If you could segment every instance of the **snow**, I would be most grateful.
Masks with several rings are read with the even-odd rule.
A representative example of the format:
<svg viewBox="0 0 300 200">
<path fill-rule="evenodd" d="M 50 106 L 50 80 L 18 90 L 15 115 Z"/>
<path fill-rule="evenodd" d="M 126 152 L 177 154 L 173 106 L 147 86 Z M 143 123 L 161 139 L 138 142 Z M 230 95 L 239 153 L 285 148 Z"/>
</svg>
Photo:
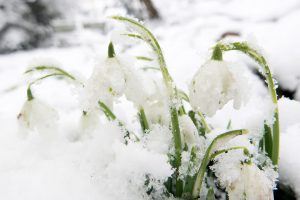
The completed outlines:
<svg viewBox="0 0 300 200">
<path fill-rule="evenodd" d="M 91 113 L 85 118 L 78 106 L 76 86 L 64 81 L 47 80 L 33 87 L 33 92 L 39 99 L 50 107 L 58 110 L 59 117 L 56 128 L 51 137 L 45 137 L 37 131 L 32 131 L 25 135 L 24 129 L 19 129 L 17 117 L 26 99 L 26 84 L 30 80 L 22 73 L 29 67 L 42 63 L 59 66 L 70 72 L 84 82 L 92 73 L 94 68 L 106 54 L 109 36 L 85 30 L 81 28 L 76 34 L 74 40 L 75 46 L 63 48 L 54 47 L 0 56 L 0 150 L 0 198 L 9 200 L 20 199 L 29 200 L 46 199 L 105 199 L 109 200 L 118 199 L 146 199 L 151 198 L 144 194 L 144 177 L 150 174 L 158 197 L 163 191 L 159 183 L 173 172 L 167 161 L 167 153 L 170 148 L 171 134 L 167 126 L 153 126 L 149 134 L 139 144 L 135 143 L 123 144 L 122 130 L 112 122 L 105 121 L 97 124 L 103 117 L 97 112 Z M 280 85 L 286 89 L 297 90 L 296 98 L 300 100 L 300 68 L 298 62 L 300 52 L 297 48 L 299 44 L 299 2 L 295 0 L 238 1 L 234 0 L 228 2 L 223 0 L 207 1 L 190 0 L 173 2 L 154 0 L 162 15 L 164 22 L 148 22 L 144 23 L 155 33 L 163 49 L 170 72 L 179 87 L 187 91 L 188 85 L 194 74 L 209 56 L 208 50 L 220 37 L 223 33 L 230 31 L 238 32 L 242 36 L 235 36 L 234 40 L 241 40 L 250 34 L 254 36 L 269 62 L 271 68 Z M 251 89 L 247 90 L 248 102 L 238 110 L 234 110 L 232 100 L 208 120 L 218 133 L 225 130 L 229 120 L 233 129 L 246 128 L 250 130 L 250 137 L 260 137 L 265 119 L 272 119 L 274 107 L 262 82 L 246 68 L 245 72 L 250 81 Z M 299 151 L 300 136 L 300 105 L 299 101 L 280 98 L 279 103 L 281 130 L 281 156 L 279 168 L 279 179 L 295 191 L 300 200 L 300 177 L 298 171 L 300 163 L 296 156 Z M 168 124 L 168 102 L 160 101 L 165 98 L 161 82 L 148 82 L 148 73 L 142 80 L 139 86 L 134 79 L 127 84 L 138 94 L 145 92 L 148 100 L 143 106 L 151 122 L 158 122 L 157 110 L 162 110 L 163 124 Z M 134 131 L 137 121 L 134 117 L 134 110 L 142 104 L 143 100 L 141 94 L 134 105 L 129 104 L 125 98 L 120 98 L 115 107 L 117 116 Z M 103 18 L 99 11 L 105 8 L 94 1 L 94 7 L 83 1 L 78 1 L 78 5 L 83 5 L 82 10 L 96 9 L 91 15 L 81 15 L 75 20 L 79 23 L 88 19 Z M 224 54 L 225 61 L 237 61 L 250 66 L 256 65 L 238 54 Z M 135 57 L 150 49 L 137 43 L 137 47 L 130 49 Z M 192 133 L 189 120 L 180 119 L 188 133 Z M 241 150 L 227 154 L 240 159 Z M 230 181 L 239 176 L 234 171 L 224 183 Z M 124 90 L 128 99 L 133 99 L 135 95 Z M 194 135 L 185 135 L 185 139 L 188 143 Z M 118 43 L 120 39 L 113 36 L 112 40 Z M 149 76 L 156 77 L 155 72 L 149 72 Z M 254 168 L 251 174 L 261 173 Z M 70 13 L 72 17 L 76 9 L 73 7 Z M 116 13 L 115 9 L 107 12 Z M 124 49 L 115 48 L 117 52 Z M 244 173 L 246 178 L 251 175 Z M 36 117 L 35 121 L 43 118 Z M 64 2 L 70 6 L 69 1 Z M 49 129 L 48 124 L 44 128 Z"/>
<path fill-rule="evenodd" d="M 300 130 L 300 125 L 299 123 L 289 127 L 287 130 L 282 133 L 281 140 L 281 152 L 280 150 L 281 158 L 279 168 L 281 176 L 280 177 L 280 181 L 282 181 L 284 185 L 285 184 L 291 187 L 291 188 L 296 194 L 298 200 L 300 197 L 300 176 L 298 172 L 300 163 L 299 159 L 295 158 L 295 156 L 299 150 L 299 146 L 300 138 L 299 134 Z"/>
</svg>

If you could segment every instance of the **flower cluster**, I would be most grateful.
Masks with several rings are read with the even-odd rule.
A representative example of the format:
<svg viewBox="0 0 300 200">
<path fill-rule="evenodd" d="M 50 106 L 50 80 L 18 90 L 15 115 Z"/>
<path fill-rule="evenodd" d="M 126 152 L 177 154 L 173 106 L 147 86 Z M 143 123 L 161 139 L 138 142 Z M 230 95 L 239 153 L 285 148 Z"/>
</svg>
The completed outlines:
<svg viewBox="0 0 300 200">
<path fill-rule="evenodd" d="M 161 49 L 156 39 L 150 31 L 137 21 L 125 17 L 115 16 L 113 19 L 123 22 L 130 28 L 121 35 L 144 41 L 152 48 L 162 76 L 162 80 L 146 78 L 135 62 L 136 58 L 116 53 L 112 42 L 108 47 L 108 56 L 96 65 L 90 77 L 82 85 L 79 94 L 82 106 L 78 106 L 82 113 L 80 126 L 82 131 L 91 130 L 100 120 L 95 113 L 101 111 L 108 121 L 112 121 L 122 130 L 124 141 L 123 149 L 127 152 L 136 144 L 140 144 L 149 151 L 164 155 L 168 160 L 166 164 L 172 168 L 172 174 L 164 178 L 153 178 L 151 172 L 144 174 L 144 181 L 138 186 L 145 189 L 145 194 L 149 195 L 154 199 L 158 197 L 162 198 L 195 199 L 201 198 L 214 199 L 217 193 L 227 194 L 231 200 L 245 199 L 252 200 L 273 199 L 273 191 L 276 179 L 279 147 L 279 121 L 278 108 L 274 112 L 274 123 L 272 128 L 265 124 L 265 133 L 259 138 L 251 138 L 247 136 L 249 131 L 245 129 L 233 130 L 228 130 L 224 127 L 214 128 L 207 123 L 206 116 L 211 117 L 231 100 L 235 109 L 239 109 L 248 99 L 247 92 L 248 82 L 241 69 L 234 64 L 223 60 L 223 52 L 233 50 L 240 51 L 250 56 L 262 66 L 274 104 L 277 105 L 277 99 L 272 76 L 263 57 L 245 43 L 217 44 L 213 49 L 212 57 L 196 72 L 189 86 L 189 95 L 176 86 L 169 72 Z M 27 92 L 28 99 L 19 115 L 19 119 L 23 125 L 30 129 L 36 128 L 39 132 L 43 132 L 42 127 L 49 127 L 58 116 L 53 110 L 35 98 L 32 93 L 31 87 L 34 82 L 30 83 Z M 114 105 L 122 97 L 126 97 L 127 101 L 132 102 L 137 112 L 136 116 L 139 120 L 140 128 L 135 130 L 129 130 L 124 122 L 116 116 Z M 76 78 L 63 70 L 58 68 L 37 66 L 29 71 L 50 70 L 56 72 L 40 78 L 38 80 L 57 75 L 77 81 Z M 264 156 L 264 162 L 260 161 L 259 156 Z M 151 60 L 143 56 L 143 60 Z"/>
</svg>

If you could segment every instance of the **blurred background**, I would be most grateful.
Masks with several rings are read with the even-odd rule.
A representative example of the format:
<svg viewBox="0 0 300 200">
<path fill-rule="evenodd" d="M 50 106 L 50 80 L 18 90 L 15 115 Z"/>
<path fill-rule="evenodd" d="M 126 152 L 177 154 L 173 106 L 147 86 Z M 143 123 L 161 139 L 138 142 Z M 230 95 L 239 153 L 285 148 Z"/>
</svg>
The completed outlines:
<svg viewBox="0 0 300 200">
<path fill-rule="evenodd" d="M 300 101 L 300 0 L 294 0 L 171 0 L 37 0 L 0 0 L 0 94 L 6 93 L 24 83 L 18 79 L 33 58 L 46 57 L 51 57 L 60 61 L 62 66 L 71 69 L 91 69 L 94 62 L 91 58 L 105 50 L 110 38 L 109 34 L 113 29 L 113 23 L 106 17 L 115 14 L 133 16 L 143 21 L 157 37 L 165 54 L 171 73 L 180 86 L 185 87 L 188 80 L 207 57 L 209 48 L 218 41 L 223 39 L 246 40 L 259 49 L 266 55 L 272 70 L 278 82 L 278 94 Z M 241 55 L 237 57 L 232 55 L 232 59 L 238 59 L 244 61 L 256 76 L 260 76 L 254 63 Z M 285 188 L 287 199 L 293 199 L 293 192 Z"/>
<path fill-rule="evenodd" d="M 166 0 L 0 0 L 0 70 L 9 67 L 6 58 L 12 67 L 11 57 L 4 56 L 37 49 L 46 51 L 55 48 L 93 47 L 95 50 L 99 46 L 107 43 L 107 36 L 112 28 L 111 22 L 106 17 L 113 14 L 130 15 L 144 21 L 160 40 L 171 68 L 186 67 L 195 61 L 195 56 L 202 57 L 207 54 L 207 50 L 218 40 L 228 38 L 246 39 L 260 46 L 269 60 L 272 69 L 279 83 L 279 93 L 294 99 L 300 99 L 300 70 L 299 62 L 300 52 L 299 48 L 300 44 L 300 0 L 294 0 L 174 0 L 170 1 Z M 186 75 L 188 78 L 194 71 L 194 65 Z M 179 54 L 181 59 L 171 59 Z M 199 65 L 202 58 L 197 58 Z M 173 75 L 177 75 L 176 70 Z"/>
</svg>

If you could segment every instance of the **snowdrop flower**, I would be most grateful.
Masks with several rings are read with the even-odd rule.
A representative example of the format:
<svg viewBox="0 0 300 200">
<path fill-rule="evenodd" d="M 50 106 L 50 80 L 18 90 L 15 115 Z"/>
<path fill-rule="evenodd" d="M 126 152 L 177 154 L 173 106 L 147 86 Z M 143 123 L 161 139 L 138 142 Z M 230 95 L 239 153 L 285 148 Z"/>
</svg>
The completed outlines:
<svg viewBox="0 0 300 200">
<path fill-rule="evenodd" d="M 93 131 L 97 126 L 99 124 L 99 120 L 100 120 L 98 111 L 88 112 L 90 113 L 88 113 L 84 111 L 81 116 L 80 118 L 79 125 L 80 126 L 79 129 L 80 129 L 82 133 L 89 133 Z"/>
<path fill-rule="evenodd" d="M 186 115 L 182 115 L 184 116 L 180 116 L 179 119 L 182 136 L 182 141 L 183 141 L 190 147 L 196 143 L 197 141 L 197 130 L 191 119 Z"/>
<path fill-rule="evenodd" d="M 126 72 L 128 73 L 126 82 L 125 95 L 128 100 L 134 103 L 135 107 L 139 109 L 143 108 L 147 114 L 147 119 L 152 123 L 168 124 L 169 120 L 169 103 L 168 98 L 164 84 L 161 79 L 157 79 L 156 77 L 150 77 L 154 74 L 148 73 L 139 73 L 139 71 L 133 70 L 129 68 Z"/>
<path fill-rule="evenodd" d="M 20 124 L 22 128 L 24 128 L 32 130 L 36 130 L 41 133 L 48 132 L 54 127 L 59 117 L 58 118 L 58 113 L 53 108 L 41 101 L 35 98 L 32 98 L 34 99 L 25 102 L 18 116 L 18 119 Z"/>
<path fill-rule="evenodd" d="M 148 119 L 151 123 L 157 123 L 167 125 L 169 124 L 170 117 L 169 114 L 169 101 L 166 90 L 163 83 L 162 84 L 162 80 L 153 80 L 153 81 L 148 83 L 151 83 L 147 85 L 150 86 L 147 88 L 148 92 L 146 95 L 146 99 L 142 104 Z"/>
<path fill-rule="evenodd" d="M 230 184 L 226 189 L 228 193 L 229 199 L 236 200 L 273 200 L 273 189 L 271 181 L 267 178 L 263 171 L 258 168 L 255 164 L 248 164 L 244 163 L 246 164 L 241 165 L 240 171 L 240 175 L 238 179 Z"/>
<path fill-rule="evenodd" d="M 83 89 L 83 94 L 81 95 L 83 104 L 83 109 L 88 112 L 95 110 L 98 106 L 98 101 L 100 100 L 104 102 L 111 110 L 113 105 L 113 101 L 117 98 L 123 95 L 125 90 L 128 72 L 127 74 L 126 70 L 130 68 L 133 64 L 130 57 L 120 55 L 116 56 L 107 58 L 96 66 L 91 76 L 84 85 L 85 85 Z"/>
<path fill-rule="evenodd" d="M 270 177 L 268 173 L 264 171 L 259 169 L 254 163 L 248 160 L 249 158 L 244 154 L 242 150 L 232 150 L 215 158 L 215 164 L 211 168 L 215 173 L 218 179 L 220 185 L 225 188 L 230 200 L 273 200 L 273 192 L 272 194 L 275 179 L 272 177 Z"/>
<path fill-rule="evenodd" d="M 244 79 L 241 73 L 229 63 L 222 61 L 213 60 L 209 60 L 197 71 L 193 78 L 189 88 L 190 102 L 194 110 L 200 111 L 210 117 L 212 116 L 227 103 L 231 100 L 233 100 L 234 106 L 235 109 L 239 109 L 242 103 L 246 98 L 246 90 L 245 90 L 247 82 L 242 80 Z"/>
<path fill-rule="evenodd" d="M 126 77 L 127 77 L 126 81 L 126 85 L 124 93 L 126 97 L 129 101 L 133 102 L 136 107 L 138 108 L 142 106 L 147 100 L 147 96 L 149 96 L 149 93 L 146 87 L 146 85 L 142 77 L 142 74 L 138 71 L 133 69 L 129 67 L 127 67 L 125 71 Z"/>
</svg>

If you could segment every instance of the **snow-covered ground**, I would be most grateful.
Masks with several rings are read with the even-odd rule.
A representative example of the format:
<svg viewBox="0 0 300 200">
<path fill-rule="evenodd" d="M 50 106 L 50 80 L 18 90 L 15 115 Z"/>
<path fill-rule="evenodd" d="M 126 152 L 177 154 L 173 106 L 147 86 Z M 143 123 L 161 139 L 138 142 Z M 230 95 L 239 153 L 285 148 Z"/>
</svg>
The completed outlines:
<svg viewBox="0 0 300 200">
<path fill-rule="evenodd" d="M 156 130 L 160 135 L 156 134 L 145 144 L 130 144 L 126 147 L 122 142 L 120 132 L 113 123 L 103 123 L 85 135 L 81 132 L 80 121 L 81 111 L 78 107 L 75 87 L 63 81 L 48 80 L 38 85 L 33 86 L 34 93 L 41 99 L 59 110 L 60 118 L 50 134 L 25 133 L 18 125 L 17 115 L 26 99 L 26 84 L 29 78 L 22 73 L 35 62 L 58 62 L 60 67 L 71 72 L 79 77 L 88 77 L 105 52 L 111 36 L 79 28 L 74 34 L 75 46 L 60 48 L 55 47 L 5 55 L 0 55 L 0 199 L 11 200 L 20 199 L 24 200 L 69 199 L 80 200 L 85 199 L 122 200 L 145 199 L 150 198 L 138 188 L 144 183 L 143 175 L 149 173 L 159 180 L 170 175 L 172 171 L 167 163 L 167 158 L 164 153 L 167 150 L 160 146 L 161 140 L 170 140 L 167 130 Z M 296 98 L 300 100 L 300 68 L 298 60 L 300 56 L 299 44 L 300 40 L 300 2 L 296 0 L 242 0 L 226 0 L 200 1 L 193 0 L 179 1 L 155 0 L 154 2 L 162 17 L 162 21 L 144 22 L 157 37 L 162 47 L 170 72 L 178 86 L 186 91 L 189 82 L 196 71 L 209 56 L 209 49 L 224 33 L 233 32 L 241 35 L 230 37 L 235 40 L 249 40 L 251 44 L 262 49 L 279 84 L 286 89 L 297 91 Z M 300 176 L 298 172 L 300 161 L 298 157 L 300 138 L 300 101 L 281 98 L 279 103 L 281 130 L 281 143 L 279 172 L 281 181 L 292 188 L 300 200 Z M 256 131 L 261 130 L 264 119 L 270 118 L 270 101 L 267 91 L 262 81 L 245 68 L 246 73 L 250 80 L 249 102 L 237 111 L 232 108 L 232 103 L 228 104 L 214 116 L 208 119 L 210 124 L 217 129 L 225 129 L 230 120 L 233 129 L 244 128 Z M 132 105 L 122 101 L 117 106 L 117 115 L 128 125 L 136 123 L 132 118 Z M 226 60 L 238 60 L 242 66 L 247 65 L 252 68 L 257 65 L 239 54 L 229 53 L 224 56 Z M 143 44 L 131 49 L 134 56 L 140 56 L 150 51 Z M 113 22 L 108 19 L 109 27 L 113 27 Z M 117 45 L 117 52 L 123 49 Z M 100 15 L 101 21 L 106 18 Z"/>
</svg>

